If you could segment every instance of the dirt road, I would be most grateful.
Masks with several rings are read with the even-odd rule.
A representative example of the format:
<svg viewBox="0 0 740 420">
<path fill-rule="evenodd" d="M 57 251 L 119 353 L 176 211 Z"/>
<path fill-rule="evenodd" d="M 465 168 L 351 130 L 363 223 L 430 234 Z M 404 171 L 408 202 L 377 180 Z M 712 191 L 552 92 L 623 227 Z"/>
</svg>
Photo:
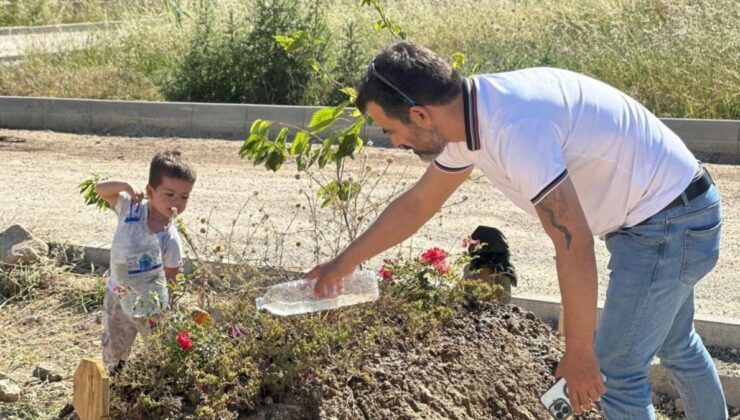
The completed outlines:
<svg viewBox="0 0 740 420">
<path fill-rule="evenodd" d="M 143 188 L 146 183 L 149 160 L 155 151 L 177 147 L 195 163 L 199 177 L 188 208 L 183 215 L 187 225 L 193 229 L 200 244 L 205 247 L 223 244 L 231 237 L 232 248 L 253 259 L 267 259 L 270 264 L 305 268 L 314 265 L 313 237 L 332 234 L 326 227 L 317 232 L 311 228 L 305 212 L 296 209 L 296 205 L 306 205 L 307 177 L 297 180 L 291 163 L 275 174 L 239 158 L 240 142 L 213 140 L 109 137 L 0 129 L 0 230 L 14 223 L 21 223 L 42 239 L 103 246 L 110 243 L 115 227 L 115 217 L 84 205 L 76 185 L 95 171 L 112 179 L 124 179 Z M 450 200 L 461 203 L 447 207 L 406 243 L 383 256 L 414 253 L 431 246 L 439 246 L 458 253 L 460 240 L 481 224 L 498 227 L 507 235 L 513 250 L 513 261 L 520 275 L 519 287 L 513 292 L 558 296 L 552 245 L 537 221 L 518 209 L 476 172 Z M 724 226 L 720 261 L 716 269 L 696 289 L 697 313 L 740 318 L 740 259 L 740 166 L 708 164 L 724 198 Z M 384 197 L 407 186 L 424 171 L 425 165 L 412 155 L 402 151 L 368 148 L 369 165 L 378 170 L 384 168 L 389 158 L 394 160 L 380 185 L 373 192 L 373 197 Z M 600 298 L 604 297 L 607 281 L 607 255 L 603 242 L 597 241 Z M 318 213 L 323 227 L 334 216 L 322 209 Z M 370 262 L 372 268 L 378 267 L 381 257 Z M 206 234 L 199 234 L 200 228 L 207 228 Z"/>
</svg>

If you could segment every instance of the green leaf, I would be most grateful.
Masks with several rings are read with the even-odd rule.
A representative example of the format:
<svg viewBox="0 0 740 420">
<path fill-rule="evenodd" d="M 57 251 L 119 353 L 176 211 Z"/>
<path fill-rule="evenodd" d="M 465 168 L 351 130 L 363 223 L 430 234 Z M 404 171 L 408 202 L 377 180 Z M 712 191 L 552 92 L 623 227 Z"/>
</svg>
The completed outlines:
<svg viewBox="0 0 740 420">
<path fill-rule="evenodd" d="M 348 96 L 348 102 L 352 104 L 356 103 L 357 94 L 357 90 L 352 87 L 347 87 L 340 89 L 340 91 Z"/>
<path fill-rule="evenodd" d="M 290 48 L 294 45 L 295 41 L 294 37 L 283 35 L 275 35 L 274 38 L 275 40 L 284 50 L 289 52 Z"/>
<path fill-rule="evenodd" d="M 280 149 L 273 149 L 269 154 L 266 161 L 266 167 L 274 172 L 276 172 L 282 165 L 284 161 L 284 156 Z"/>
<path fill-rule="evenodd" d="M 358 145 L 358 137 L 356 133 L 352 132 L 347 132 L 341 137 L 338 149 L 336 153 L 336 158 L 339 159 L 349 156 L 352 157 L 355 150 Z"/>
<path fill-rule="evenodd" d="M 334 161 L 335 159 L 335 154 L 331 147 L 336 139 L 337 135 L 333 135 L 328 138 L 324 140 L 322 147 L 319 149 L 318 162 L 319 168 L 324 169 L 325 165 Z"/>
<path fill-rule="evenodd" d="M 298 156 L 302 155 L 304 151 L 307 151 L 307 147 L 309 144 L 309 136 L 307 132 L 303 131 L 298 131 L 294 137 L 289 151 L 290 155 L 294 156 Z"/>
<path fill-rule="evenodd" d="M 289 129 L 285 127 L 282 127 L 275 139 L 273 143 L 274 143 L 275 147 L 277 147 L 281 150 L 285 150 L 285 146 L 287 138 L 289 134 Z"/>
<path fill-rule="evenodd" d="M 95 192 L 96 185 L 101 181 L 100 174 L 95 173 L 89 178 L 84 180 L 78 184 L 78 188 L 80 188 L 80 194 L 82 195 L 86 205 L 93 205 L 102 210 L 109 210 L 110 208 L 109 204 Z"/>
<path fill-rule="evenodd" d="M 453 58 L 452 63 L 452 67 L 455 69 L 459 69 L 465 64 L 466 60 L 466 59 L 465 55 L 460 52 L 454 52 L 452 56 Z"/>
<path fill-rule="evenodd" d="M 241 148 L 239 153 L 242 158 L 253 156 L 257 148 L 262 144 L 263 136 L 255 134 L 250 134 L 244 142 Z"/>
<path fill-rule="evenodd" d="M 253 160 L 252 161 L 254 166 L 256 166 L 260 165 L 266 161 L 269 156 L 270 150 L 271 149 L 269 145 L 263 144 L 259 149 L 253 156 Z"/>
<path fill-rule="evenodd" d="M 259 135 L 265 137 L 268 135 L 272 122 L 268 120 L 260 119 L 256 119 L 253 123 L 250 129 L 250 134 L 254 134 Z"/>
<path fill-rule="evenodd" d="M 313 114 L 308 126 L 308 128 L 312 129 L 312 133 L 318 133 L 326 129 L 335 123 L 344 112 L 345 107 L 349 104 L 346 101 L 336 106 L 324 108 L 318 110 Z"/>
</svg>

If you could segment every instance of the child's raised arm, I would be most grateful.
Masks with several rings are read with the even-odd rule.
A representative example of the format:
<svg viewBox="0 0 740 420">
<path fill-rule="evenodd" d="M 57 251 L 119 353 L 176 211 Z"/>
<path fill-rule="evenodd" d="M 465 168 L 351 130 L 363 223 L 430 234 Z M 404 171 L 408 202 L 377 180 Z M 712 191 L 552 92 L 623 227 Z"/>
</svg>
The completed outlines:
<svg viewBox="0 0 740 420">
<path fill-rule="evenodd" d="M 143 197 L 143 193 L 136 190 L 127 182 L 117 181 L 105 181 L 97 184 L 95 192 L 109 204 L 111 208 L 115 208 L 118 201 L 119 193 L 122 191 L 126 191 L 129 195 L 134 203 L 139 202 Z"/>
</svg>

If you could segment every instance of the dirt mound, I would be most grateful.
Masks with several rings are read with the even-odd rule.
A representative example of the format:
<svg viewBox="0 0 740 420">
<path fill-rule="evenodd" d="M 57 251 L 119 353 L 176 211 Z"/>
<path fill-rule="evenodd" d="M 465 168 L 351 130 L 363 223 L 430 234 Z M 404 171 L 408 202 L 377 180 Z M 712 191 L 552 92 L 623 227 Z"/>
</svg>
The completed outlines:
<svg viewBox="0 0 740 420">
<path fill-rule="evenodd" d="M 559 341 L 550 328 L 532 314 L 514 306 L 484 305 L 480 310 L 462 311 L 436 335 L 425 342 L 419 342 L 410 337 L 398 336 L 381 346 L 381 350 L 366 357 L 361 372 L 352 374 L 336 371 L 333 381 L 323 384 L 320 405 L 320 418 L 412 419 L 550 419 L 538 398 L 554 381 L 553 372 L 562 353 Z M 602 418 L 593 413 L 589 418 Z"/>
</svg>

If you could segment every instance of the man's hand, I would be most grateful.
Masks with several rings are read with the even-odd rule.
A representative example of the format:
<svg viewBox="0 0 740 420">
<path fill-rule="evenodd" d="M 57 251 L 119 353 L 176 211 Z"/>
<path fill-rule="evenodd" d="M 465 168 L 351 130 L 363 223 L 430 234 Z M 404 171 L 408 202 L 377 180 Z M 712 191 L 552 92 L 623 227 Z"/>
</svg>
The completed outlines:
<svg viewBox="0 0 740 420">
<path fill-rule="evenodd" d="M 579 415 L 583 412 L 591 410 L 591 402 L 599 401 L 600 397 L 606 390 L 597 357 L 593 348 L 585 348 L 583 349 L 566 351 L 557 368 L 555 374 L 556 378 L 565 377 L 569 398 L 575 415 Z"/>
<path fill-rule="evenodd" d="M 319 298 L 326 297 L 335 297 L 343 293 L 343 283 L 342 279 L 353 271 L 355 267 L 345 267 L 337 259 L 317 265 L 304 276 L 308 279 L 318 279 L 314 289 L 314 295 Z"/>
</svg>

